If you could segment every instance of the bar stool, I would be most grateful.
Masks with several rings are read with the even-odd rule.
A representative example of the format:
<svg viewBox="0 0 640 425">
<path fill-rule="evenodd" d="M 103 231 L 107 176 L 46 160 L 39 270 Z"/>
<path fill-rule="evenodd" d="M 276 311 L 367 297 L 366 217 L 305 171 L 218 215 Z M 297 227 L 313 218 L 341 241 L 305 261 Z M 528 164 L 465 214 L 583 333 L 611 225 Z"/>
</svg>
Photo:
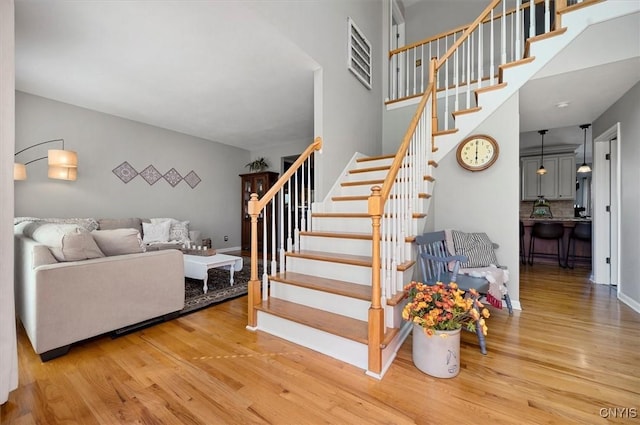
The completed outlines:
<svg viewBox="0 0 640 425">
<path fill-rule="evenodd" d="M 553 240 L 557 240 L 557 254 L 559 266 L 563 268 L 566 267 L 562 262 L 561 253 L 562 253 L 561 246 L 561 242 L 564 235 L 564 227 L 562 223 L 538 222 L 533 225 L 531 232 L 528 261 L 529 265 L 533 265 L 533 256 L 535 252 L 535 239 Z"/>
<path fill-rule="evenodd" d="M 520 234 L 520 254 L 521 264 L 526 264 L 525 251 L 525 245 L 524 238 L 525 230 L 524 225 L 522 221 L 519 222 Z"/>
<path fill-rule="evenodd" d="M 575 265 L 576 254 L 575 256 L 576 242 L 579 241 L 590 242 L 592 238 L 592 227 L 591 222 L 577 222 L 575 226 L 572 230 L 570 234 L 567 248 L 566 259 L 566 266 L 573 269 Z M 573 240 L 573 250 L 571 256 L 573 260 L 573 264 L 569 266 L 569 254 L 572 243 Z M 583 258 L 590 258 L 588 257 L 580 257 Z"/>
</svg>

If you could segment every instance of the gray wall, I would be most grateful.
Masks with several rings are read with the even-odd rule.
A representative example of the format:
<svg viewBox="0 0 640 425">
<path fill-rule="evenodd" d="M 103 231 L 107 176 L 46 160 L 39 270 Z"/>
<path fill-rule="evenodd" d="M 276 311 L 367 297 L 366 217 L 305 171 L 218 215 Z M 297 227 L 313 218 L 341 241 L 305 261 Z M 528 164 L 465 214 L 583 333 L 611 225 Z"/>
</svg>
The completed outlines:
<svg viewBox="0 0 640 425">
<path fill-rule="evenodd" d="M 501 245 L 496 252 L 498 260 L 509 269 L 510 281 L 508 285 L 510 296 L 513 301 L 519 301 L 519 150 L 517 142 L 519 134 L 519 97 L 517 92 L 501 106 L 483 123 L 475 130 L 473 134 L 486 134 L 496 139 L 499 145 L 499 157 L 496 163 L 485 171 L 472 173 L 459 167 L 455 157 L 455 149 L 448 153 L 440 162 L 435 174 L 436 180 L 435 191 L 434 226 L 436 230 L 451 228 L 466 232 L 486 232 L 492 241 Z"/>
<path fill-rule="evenodd" d="M 15 216 L 58 217 L 167 217 L 190 221 L 192 229 L 201 231 L 203 237 L 211 237 L 215 248 L 240 247 L 241 184 L 238 175 L 247 171 L 244 167 L 251 159 L 248 151 L 51 100 L 17 91 L 16 96 L 16 151 L 42 141 L 58 138 L 65 138 L 65 148 L 77 151 L 79 159 L 78 178 L 75 182 L 48 179 L 46 160 L 27 165 L 28 180 L 16 182 L 15 199 Z M 174 168 L 183 176 L 193 169 L 203 181 L 193 189 L 183 181 L 172 188 L 163 178 L 151 186 L 138 175 L 126 185 L 111 171 L 125 160 L 139 172 L 151 164 L 162 174 Z M 20 160 L 25 161 L 46 155 L 46 148 L 55 148 L 57 144 L 43 146 L 43 152 L 35 148 L 20 155 Z M 229 242 L 222 241 L 225 235 L 229 236 Z"/>
<path fill-rule="evenodd" d="M 593 123 L 593 134 L 597 137 L 620 121 L 620 140 L 621 176 L 620 235 L 620 286 L 619 290 L 622 296 L 631 299 L 637 309 L 640 304 L 640 283 L 638 279 L 640 272 L 640 264 L 637 260 L 640 256 L 640 226 L 638 226 L 638 211 L 640 211 L 640 169 L 638 165 L 640 159 L 640 99 L 640 82 L 632 88 Z"/>
<path fill-rule="evenodd" d="M 382 130 L 382 79 L 383 1 L 344 0 L 312 0 L 296 2 L 247 2 L 298 45 L 322 67 L 322 89 L 315 96 L 321 96 L 322 127 L 316 126 L 314 133 L 323 137 L 323 152 L 316 169 L 318 200 L 326 194 L 354 152 L 360 152 L 367 155 L 379 154 L 381 150 Z M 367 89 L 347 68 L 347 17 L 352 18 L 372 45 L 372 90 Z"/>
</svg>

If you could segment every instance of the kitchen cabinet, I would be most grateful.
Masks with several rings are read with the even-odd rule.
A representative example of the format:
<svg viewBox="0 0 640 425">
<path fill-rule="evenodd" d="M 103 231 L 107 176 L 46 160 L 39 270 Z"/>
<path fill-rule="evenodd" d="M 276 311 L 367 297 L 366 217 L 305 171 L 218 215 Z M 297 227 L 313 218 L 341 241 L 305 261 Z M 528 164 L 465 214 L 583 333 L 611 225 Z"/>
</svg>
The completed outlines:
<svg viewBox="0 0 640 425">
<path fill-rule="evenodd" d="M 575 180 L 576 176 L 575 159 L 575 153 L 563 155 L 549 155 L 544 157 L 543 163 L 547 173 L 539 176 L 536 172 L 540 166 L 540 157 L 525 157 L 521 158 L 521 200 L 535 200 L 538 196 L 542 195 L 549 200 L 571 200 L 575 199 Z"/>
</svg>

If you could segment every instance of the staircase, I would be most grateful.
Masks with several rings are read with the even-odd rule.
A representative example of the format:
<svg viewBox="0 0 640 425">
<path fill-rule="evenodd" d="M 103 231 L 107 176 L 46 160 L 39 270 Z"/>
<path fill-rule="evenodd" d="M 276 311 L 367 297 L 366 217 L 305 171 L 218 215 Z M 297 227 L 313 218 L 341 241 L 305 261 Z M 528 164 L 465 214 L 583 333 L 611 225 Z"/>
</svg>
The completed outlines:
<svg viewBox="0 0 640 425">
<path fill-rule="evenodd" d="M 367 374 L 380 379 L 392 363 L 399 348 L 411 330 L 411 324 L 402 320 L 403 288 L 412 278 L 416 269 L 416 255 L 412 245 L 415 236 L 424 230 L 438 162 L 563 48 L 590 24 L 639 11 L 637 2 L 612 2 L 590 1 L 567 7 L 557 1 L 556 27 L 541 35 L 529 38 L 523 46 L 524 58 L 502 63 L 497 66 L 497 75 L 482 87 L 482 78 L 467 83 L 461 84 L 458 72 L 460 65 L 457 52 L 490 15 L 493 20 L 495 8 L 502 8 L 503 18 L 507 16 L 506 8 L 500 0 L 494 0 L 477 20 L 468 27 L 453 46 L 442 57 L 431 62 L 429 83 L 421 98 L 416 113 L 397 153 L 393 155 L 370 158 L 355 154 L 342 172 L 340 178 L 322 202 L 310 203 L 311 195 L 305 188 L 310 180 L 308 173 L 314 153 L 322 147 L 322 141 L 317 139 L 261 200 L 254 194 L 248 205 L 252 220 L 252 276 L 249 290 L 248 329 L 264 331 L 325 354 L 365 370 Z M 263 208 L 276 208 L 279 222 L 264 223 L 263 258 L 265 274 L 257 277 L 258 248 L 257 227 Z M 449 129 L 442 111 L 451 103 L 455 127 Z M 472 91 L 474 103 L 468 101 L 461 107 L 457 101 L 465 92 L 468 100 Z M 444 68 L 444 95 L 437 91 Z M 280 229 L 280 236 L 267 241 L 269 225 L 274 235 Z M 266 253 L 270 242 L 273 255 L 270 263 Z M 449 75 L 455 83 L 455 89 L 449 90 Z M 456 62 L 449 68 L 447 64 L 450 59 Z"/>
</svg>

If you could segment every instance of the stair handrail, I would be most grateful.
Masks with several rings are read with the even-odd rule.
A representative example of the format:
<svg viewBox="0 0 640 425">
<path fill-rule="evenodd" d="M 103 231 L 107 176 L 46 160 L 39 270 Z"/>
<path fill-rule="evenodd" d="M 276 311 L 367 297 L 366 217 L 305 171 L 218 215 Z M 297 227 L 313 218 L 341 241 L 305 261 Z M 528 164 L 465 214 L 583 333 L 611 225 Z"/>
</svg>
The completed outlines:
<svg viewBox="0 0 640 425">
<path fill-rule="evenodd" d="M 258 278 L 258 218 L 260 214 L 290 179 L 295 174 L 314 152 L 322 150 L 322 138 L 317 136 L 314 140 L 263 196 L 258 200 L 258 193 L 251 193 L 247 209 L 251 219 L 251 257 L 250 278 L 248 285 L 248 327 L 254 328 L 257 324 L 257 311 L 255 308 L 261 301 L 261 282 Z M 272 256 L 277 255 L 273 251 Z M 268 265 L 264 264 L 265 270 Z"/>
</svg>

